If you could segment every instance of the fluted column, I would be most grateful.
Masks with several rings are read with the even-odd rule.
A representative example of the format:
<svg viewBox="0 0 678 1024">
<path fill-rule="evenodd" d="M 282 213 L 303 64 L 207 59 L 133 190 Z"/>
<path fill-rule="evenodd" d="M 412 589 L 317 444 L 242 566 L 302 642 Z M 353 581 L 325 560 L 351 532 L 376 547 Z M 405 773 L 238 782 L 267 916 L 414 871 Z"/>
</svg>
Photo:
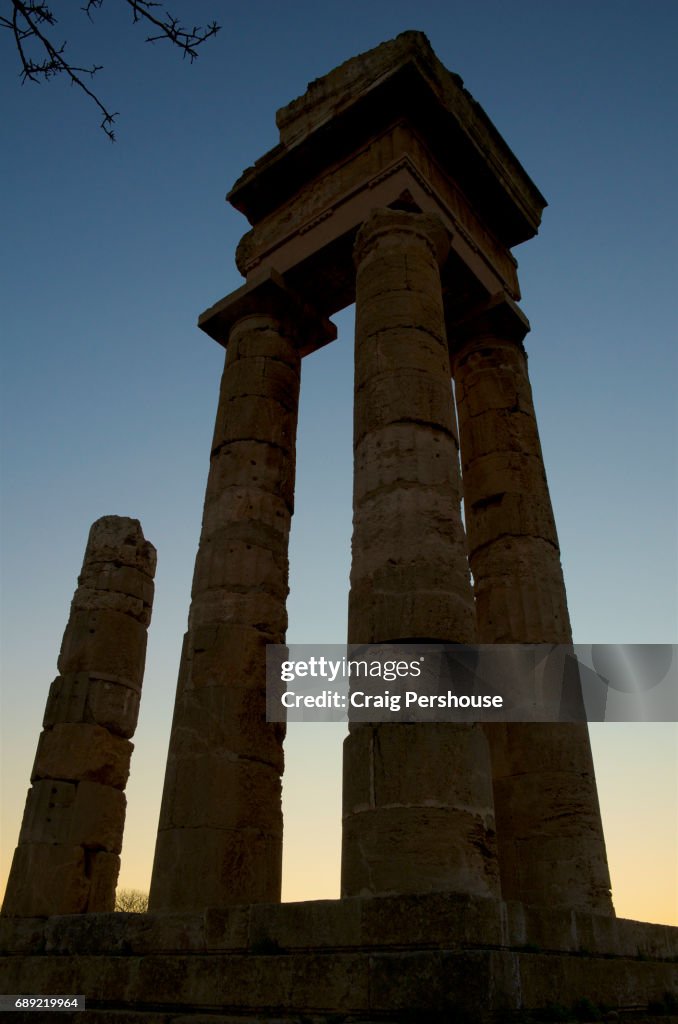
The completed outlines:
<svg viewBox="0 0 678 1024">
<path fill-rule="evenodd" d="M 425 215 L 385 209 L 375 210 L 358 234 L 354 253 L 357 268 L 354 424 L 354 517 L 348 643 L 429 640 L 469 643 L 475 639 L 475 624 L 460 507 L 457 443 L 454 428 L 449 359 L 443 321 L 440 264 L 447 256 L 450 241 L 439 219 Z M 486 739 L 480 727 L 445 724 L 354 725 L 344 744 L 342 895 L 356 895 L 457 890 L 488 895 L 498 892 L 491 785 Z"/>
<path fill-rule="evenodd" d="M 92 525 L 58 661 L 59 674 L 50 688 L 17 847 L 7 885 L 3 909 L 5 915 L 22 917 L 113 911 L 126 808 L 125 787 L 128 778 L 145 664 L 147 633 L 152 611 L 156 551 L 145 539 L 138 520 L 106 515 Z"/>
<path fill-rule="evenodd" d="M 188 626 L 182 655 L 150 893 L 150 909 L 192 910 L 238 902 L 270 902 L 280 900 L 282 849 L 281 785 L 284 725 L 266 723 L 266 645 L 284 642 L 287 622 L 288 542 L 294 495 L 295 449 L 300 373 L 299 332 L 303 330 L 302 313 L 282 288 L 270 282 L 222 303 L 229 336 L 217 415 Z"/>
<path fill-rule="evenodd" d="M 558 542 L 544 466 L 522 340 L 530 325 L 511 300 L 501 296 L 450 331 L 461 450 L 469 560 L 473 576 L 480 643 L 570 643 L 572 639 Z M 488 726 L 493 765 L 495 805 L 503 897 L 531 903 L 580 907 L 611 913 L 610 883 L 588 731 L 586 724 L 532 724 Z"/>
</svg>

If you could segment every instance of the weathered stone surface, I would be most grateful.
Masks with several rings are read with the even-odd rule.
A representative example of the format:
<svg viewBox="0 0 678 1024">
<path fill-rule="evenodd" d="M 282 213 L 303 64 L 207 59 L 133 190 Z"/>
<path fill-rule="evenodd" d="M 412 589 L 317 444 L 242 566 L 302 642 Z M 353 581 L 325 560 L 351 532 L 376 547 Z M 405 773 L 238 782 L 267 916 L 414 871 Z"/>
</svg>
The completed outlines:
<svg viewBox="0 0 678 1024">
<path fill-rule="evenodd" d="M 458 502 L 458 474 L 450 471 L 456 460 L 454 420 L 438 264 L 450 245 L 442 226 L 434 218 L 397 211 L 376 211 L 360 232 L 356 244 L 357 280 L 355 409 L 354 445 L 356 454 L 353 553 L 349 607 L 349 642 L 374 642 L 418 636 L 471 642 L 474 628 L 463 533 Z M 401 475 L 393 453 L 411 438 L 416 426 L 416 472 L 410 462 Z M 433 491 L 420 474 L 440 481 Z"/>
<path fill-rule="evenodd" d="M 42 922 L 42 942 L 47 953 L 59 955 L 106 954 L 137 954 L 198 951 L 205 948 L 205 927 L 201 915 L 191 914 L 156 915 L 117 912 L 113 913 L 91 913 L 79 916 L 54 916 Z M 246 948 L 246 942 L 241 945 Z"/>
<path fill-rule="evenodd" d="M 139 685 L 143 676 L 147 635 L 145 626 L 126 612 L 113 609 L 77 610 L 72 612 L 65 632 L 57 665 L 61 675 L 95 670 L 107 674 L 117 675 L 130 679 Z"/>
<path fill-rule="evenodd" d="M 188 631 L 182 656 L 150 896 L 151 910 L 200 910 L 208 906 L 279 899 L 282 849 L 281 773 L 283 727 L 266 724 L 266 644 L 283 642 L 287 623 L 288 545 L 294 481 L 294 458 L 300 370 L 300 333 L 309 311 L 296 309 L 290 295 L 267 278 L 256 290 L 232 297 L 237 309 L 248 307 L 247 315 L 230 317 L 226 301 L 219 304 L 218 318 L 231 324 L 216 421 L 201 538 L 195 566 Z M 185 871 L 198 855 L 198 868 Z"/>
<path fill-rule="evenodd" d="M 138 719 L 140 703 L 140 692 L 125 684 L 109 679 L 91 678 L 88 690 L 87 710 L 93 722 L 107 729 L 112 733 L 127 738 L 134 735 Z"/>
<path fill-rule="evenodd" d="M 93 851 L 103 850 L 112 853 L 119 853 L 121 848 L 126 806 L 125 794 L 121 790 L 94 782 L 81 780 L 77 786 L 72 812 L 70 835 L 70 841 Z"/>
<path fill-rule="evenodd" d="M 470 560 L 474 581 L 479 640 L 486 643 L 570 643 L 571 635 L 560 557 L 522 342 L 525 331 L 515 308 L 508 302 L 491 304 L 476 320 L 464 323 L 452 339 L 452 359 L 456 390 Z M 486 729 L 492 753 L 503 896 L 534 903 L 611 911 L 610 886 L 587 727 L 535 723 Z"/>
<path fill-rule="evenodd" d="M 179 754 L 168 763 L 165 785 L 166 794 L 160 819 L 160 828 L 169 829 L 173 827 L 227 829 L 261 829 L 265 831 L 275 831 L 282 837 L 281 788 L 280 770 L 274 766 L 242 757 L 234 757 L 232 752 L 213 747 L 200 755 L 191 750 L 183 757 Z M 273 808 L 279 812 L 274 816 L 270 813 Z"/>
<path fill-rule="evenodd" d="M 73 810 L 77 787 L 75 783 L 61 782 L 51 779 L 34 782 L 28 792 L 19 839 L 19 843 L 68 843 L 70 838 Z"/>
<path fill-rule="evenodd" d="M 146 1014 L 120 1017 L 125 1024 L 157 1021 L 162 1007 L 162 1021 L 205 1022 L 218 1016 L 219 1022 L 249 1021 L 264 1024 L 368 1024 L 381 1020 L 464 1018 L 486 1024 L 503 1016 L 534 1011 L 537 1019 L 559 1007 L 573 1013 L 577 1000 L 606 1004 L 638 1021 L 676 1020 L 643 1011 L 653 999 L 664 1003 L 665 993 L 677 993 L 674 965 L 663 962 L 497 949 L 451 950 L 446 947 L 371 951 L 300 952 L 282 956 L 274 954 L 212 954 L 137 956 L 9 956 L 2 966 L 2 982 L 7 991 L 27 991 L 26 978 L 41 992 L 96 992 L 96 1001 L 88 995 L 89 1007 L 103 1003 L 107 1009 L 85 1016 L 95 1022 L 119 1024 L 118 1014 L 131 1005 Z M 176 1013 L 181 1005 L 191 1009 L 189 1014 Z"/>
<path fill-rule="evenodd" d="M 80 913 L 86 911 L 90 885 L 85 870 L 85 852 L 82 847 L 73 845 L 29 842 L 16 847 L 8 880 L 2 913 L 9 917 L 47 917 L 52 914 L 69 913 Z"/>
<path fill-rule="evenodd" d="M 171 758 L 180 759 L 203 756 L 213 751 L 220 757 L 227 757 L 234 761 L 239 758 L 251 756 L 256 749 L 256 761 L 273 766 L 282 775 L 284 761 L 282 743 L 285 733 L 285 723 L 266 723 L 266 695 L 251 680 L 244 686 L 229 683 L 204 686 L 191 692 L 187 690 L 177 697 L 177 716 L 181 721 L 181 727 L 177 728 Z"/>
<path fill-rule="evenodd" d="M 43 721 L 43 727 L 47 729 L 58 723 L 67 722 L 82 722 L 87 720 L 86 709 L 89 684 L 89 673 L 74 673 L 66 676 L 57 676 L 51 685 L 49 691 Z"/>
<path fill-rule="evenodd" d="M 159 906 L 172 906 L 177 911 L 194 909 L 196 902 L 203 898 L 201 890 L 213 893 L 217 904 L 226 905 L 237 902 L 237 893 L 247 892 L 252 902 L 274 902 L 280 898 L 282 862 L 282 831 L 265 833 L 258 830 L 241 828 L 226 829 L 182 827 L 158 831 L 155 865 L 190 863 L 192 873 L 200 880 L 194 885 L 189 885 L 186 873 L 154 870 L 154 902 Z"/>
<path fill-rule="evenodd" d="M 93 1023 L 112 1024 L 115 1014 L 132 1004 L 142 1011 L 165 1007 L 173 1022 L 211 1019 L 304 1024 L 352 1024 L 391 1019 L 424 1020 L 460 1016 L 487 1024 L 510 1013 L 542 1010 L 558 1005 L 572 1011 L 577 1000 L 602 1001 L 637 1020 L 652 1020 L 643 1010 L 651 1000 L 666 1002 L 666 993 L 678 994 L 675 960 L 678 953 L 678 928 L 615 919 L 611 916 L 509 903 L 460 894 L 432 894 L 208 909 L 204 914 L 94 914 L 54 917 L 44 921 L 5 918 L 0 921 L 0 948 L 12 954 L 0 962 L 0 987 L 5 991 L 86 992 L 90 1009 L 105 999 L 106 1010 L 92 1016 Z"/>
<path fill-rule="evenodd" d="M 361 502 L 374 492 L 385 491 L 392 485 L 409 483 L 448 495 L 452 492 L 458 501 L 460 497 L 460 483 L 456 442 L 445 432 L 434 433 L 424 425 L 409 423 L 394 423 L 381 430 L 376 430 L 355 447 L 355 501 Z"/>
<path fill-rule="evenodd" d="M 288 571 L 287 560 L 281 549 L 283 543 L 278 535 L 264 534 L 251 528 L 249 537 L 237 536 L 241 532 L 227 528 L 213 532 L 208 538 L 204 536 L 196 566 L 196 575 L 206 590 L 223 590 L 228 593 L 236 593 L 245 573 L 248 587 L 255 591 L 268 593 L 284 601 L 288 591 Z M 274 545 L 278 550 L 272 551 L 269 545 Z"/>
<path fill-rule="evenodd" d="M 100 725 L 60 723 L 40 736 L 31 780 L 50 779 L 77 781 L 83 779 L 120 789 L 125 787 L 129 773 L 130 758 L 133 747 L 130 741 L 112 734 Z"/>
<path fill-rule="evenodd" d="M 241 441 L 234 441 L 217 449 L 212 456 L 206 492 L 206 506 L 216 506 L 227 500 L 223 495 L 232 488 L 244 487 L 263 491 L 261 505 L 270 505 L 271 512 L 267 513 L 260 507 L 258 511 L 262 523 L 277 512 L 276 496 L 283 500 L 290 514 L 293 510 L 295 461 L 294 453 L 265 442 L 250 439 Z"/>
<path fill-rule="evenodd" d="M 138 520 L 119 516 L 104 516 L 95 521 L 90 530 L 82 572 L 86 572 L 98 563 L 113 563 L 114 567 L 122 565 L 138 570 L 152 579 L 155 573 L 157 558 L 155 549 L 151 543 L 145 540 Z"/>
<path fill-rule="evenodd" d="M 282 543 L 288 540 L 290 524 L 289 510 L 284 498 L 280 495 L 272 494 L 258 486 L 258 482 L 253 480 L 251 486 L 225 486 L 213 495 L 208 495 L 204 508 L 203 529 L 210 534 L 225 522 L 233 524 L 245 523 L 255 526 L 265 535 Z"/>
<path fill-rule="evenodd" d="M 189 627 L 196 623 L 209 622 L 241 627 L 257 629 L 268 636 L 275 636 L 278 643 L 283 643 L 288 621 L 285 601 L 281 601 L 279 596 L 257 591 L 247 592 L 234 592 L 220 588 L 195 593 L 192 599 L 189 617 Z"/>
<path fill-rule="evenodd" d="M 349 607 L 349 643 L 421 638 L 472 643 L 476 634 L 459 500 L 459 477 L 447 344 L 444 330 L 439 265 L 447 253 L 449 239 L 434 218 L 392 210 L 376 210 L 362 228 L 356 242 L 357 285 L 354 445 L 355 471 L 353 553 Z M 490 895 L 498 891 L 489 756 L 484 735 L 479 730 L 436 725 L 360 727 L 354 724 L 344 746 L 342 889 L 344 896 L 458 890 Z"/>
<path fill-rule="evenodd" d="M 217 621 L 212 623 L 196 624 L 187 634 L 186 656 L 190 664 L 190 672 L 185 681 L 186 689 L 197 689 L 209 686 L 221 686 L 250 688 L 256 690 L 260 688 L 261 673 L 266 668 L 266 646 L 277 641 L 278 634 L 268 633 L 253 626 L 245 626 Z"/>
<path fill-rule="evenodd" d="M 344 838 L 342 876 L 350 890 L 365 896 L 373 894 L 363 880 L 367 864 L 367 878 L 379 877 L 381 893 L 390 893 L 445 890 L 452 871 L 460 891 L 472 888 L 479 895 L 492 895 L 497 891 L 498 869 L 495 859 L 488 855 L 494 844 L 491 782 L 487 768 L 487 741 L 479 728 L 443 724 L 420 726 L 389 725 L 354 727 L 350 738 L 352 759 L 344 765 Z M 392 772 L 392 764 L 407 749 L 409 770 L 405 777 Z M 421 794 L 426 793 L 426 804 L 421 801 Z"/>
<path fill-rule="evenodd" d="M 124 793 L 133 746 L 129 740 L 136 727 L 146 648 L 146 631 L 150 620 L 156 559 L 155 550 L 145 539 L 137 520 L 109 515 L 93 523 L 59 658 L 60 674 L 51 685 L 36 754 L 19 840 L 2 912 L 16 917 L 113 910 L 126 805 Z"/>
<path fill-rule="evenodd" d="M 50 687 L 43 723 L 45 729 L 61 723 L 79 723 L 98 724 L 125 738 L 131 737 L 135 731 L 140 703 L 140 686 L 125 678 L 98 673 L 79 672 L 57 677 Z"/>
<path fill-rule="evenodd" d="M 87 871 L 90 882 L 90 886 L 87 905 L 88 912 L 100 913 L 110 911 L 115 903 L 115 895 L 120 865 L 120 857 L 115 853 L 98 850 L 93 852 L 87 850 Z M 120 831 L 122 831 L 123 820 L 120 826 Z"/>
<path fill-rule="evenodd" d="M 0 954 L 15 953 L 25 953 L 32 954 L 41 953 L 45 947 L 45 919 L 37 917 L 10 917 L 3 915 L 0 919 Z"/>
</svg>

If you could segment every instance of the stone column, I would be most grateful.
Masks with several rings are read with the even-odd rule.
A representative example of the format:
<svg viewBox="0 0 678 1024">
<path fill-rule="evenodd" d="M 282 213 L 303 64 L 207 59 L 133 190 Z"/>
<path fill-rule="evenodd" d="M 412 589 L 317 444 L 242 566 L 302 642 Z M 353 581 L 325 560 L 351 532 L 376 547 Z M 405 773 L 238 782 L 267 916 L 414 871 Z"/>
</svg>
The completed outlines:
<svg viewBox="0 0 678 1024">
<path fill-rule="evenodd" d="M 438 218 L 384 208 L 373 212 L 358 234 L 354 253 L 357 267 L 354 435 L 354 520 L 349 618 L 349 644 L 427 640 L 468 643 L 475 640 L 475 623 L 460 510 L 460 491 L 448 352 L 444 329 L 439 266 L 448 253 L 449 238 Z M 352 725 L 344 747 L 342 896 L 455 890 L 486 895 L 498 893 L 489 757 L 484 733 L 477 725 L 427 724 Z"/>
<path fill-rule="evenodd" d="M 50 689 L 19 838 L 7 885 L 2 914 L 23 917 L 113 911 L 126 806 L 125 791 L 133 746 L 130 739 L 136 728 L 145 660 L 147 631 L 151 616 L 156 555 L 154 547 L 145 540 L 138 520 L 108 515 L 93 523 L 58 662 L 59 674 Z"/>
<path fill-rule="evenodd" d="M 301 338 L 311 328 L 301 308 L 269 278 L 259 289 L 242 289 L 219 305 L 228 346 L 219 400 L 188 627 L 182 655 L 150 893 L 150 910 L 195 910 L 232 903 L 271 902 L 280 900 L 282 852 L 281 782 L 285 725 L 266 723 L 266 645 L 284 643 L 287 621 L 288 541 L 293 504 Z"/>
<path fill-rule="evenodd" d="M 480 643 L 570 643 L 572 639 L 557 538 L 522 341 L 530 326 L 520 310 L 506 296 L 500 296 L 450 331 L 461 449 L 469 560 L 473 576 Z M 488 726 L 493 762 L 495 804 L 503 897 L 523 902 L 585 908 L 604 913 L 612 912 L 609 875 L 587 725 L 583 724 L 532 724 Z"/>
</svg>

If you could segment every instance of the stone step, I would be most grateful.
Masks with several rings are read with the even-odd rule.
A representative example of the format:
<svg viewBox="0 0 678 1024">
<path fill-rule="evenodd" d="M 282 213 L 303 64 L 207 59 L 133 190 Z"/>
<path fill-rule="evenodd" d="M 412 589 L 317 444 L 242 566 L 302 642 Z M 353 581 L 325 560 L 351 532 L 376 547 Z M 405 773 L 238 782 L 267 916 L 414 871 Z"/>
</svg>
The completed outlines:
<svg viewBox="0 0 678 1024">
<path fill-rule="evenodd" d="M 182 1007 L 160 1011 L 109 1007 L 88 1009 L 83 1012 L 59 1014 L 59 1024 L 475 1024 L 476 1019 L 470 1010 L 451 1018 L 448 1011 L 430 1011 L 423 1017 L 411 1012 L 369 1018 L 335 1013 L 311 1015 L 294 1012 L 287 1014 L 226 1014 L 217 1010 L 211 1013 Z M 661 1024 L 678 1024 L 678 1014 L 656 1014 L 637 1009 L 619 1010 L 586 1019 L 573 1013 L 566 1019 L 574 1024 Z M 565 1024 L 565 1018 L 558 1015 L 560 1007 L 552 1007 L 537 1011 L 508 1011 L 496 1014 L 491 1018 L 492 1024 L 542 1024 L 549 1021 L 561 1020 Z M 36 1014 L 17 1012 L 12 1019 L 14 1024 L 36 1024 Z"/>
</svg>

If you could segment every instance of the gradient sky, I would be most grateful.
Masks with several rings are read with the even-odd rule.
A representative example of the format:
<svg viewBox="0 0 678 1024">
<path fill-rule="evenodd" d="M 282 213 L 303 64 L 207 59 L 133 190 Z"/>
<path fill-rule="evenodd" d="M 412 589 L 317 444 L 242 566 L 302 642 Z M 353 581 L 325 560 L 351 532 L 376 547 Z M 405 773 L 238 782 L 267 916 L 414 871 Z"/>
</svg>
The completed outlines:
<svg viewBox="0 0 678 1024">
<path fill-rule="evenodd" d="M 160 44 L 150 48 L 115 0 L 110 0 L 88 23 L 75 4 L 57 30 L 76 62 L 104 64 L 95 86 L 120 117 L 114 146 L 99 130 L 96 108 L 66 83 L 21 86 L 9 33 L 0 33 L 2 204 L 2 461 L 1 494 L 2 786 L 1 889 L 15 844 L 42 714 L 90 524 L 103 513 L 136 516 L 159 553 L 155 606 L 131 779 L 121 884 L 147 890 L 181 640 L 185 625 L 223 351 L 194 327 L 198 313 L 241 283 L 233 253 L 248 224 L 222 198 L 241 171 L 277 142 L 274 112 L 339 63 L 410 27 L 424 30 L 444 64 L 461 75 L 549 201 L 539 237 L 515 250 L 531 333 L 527 340 L 535 399 L 561 543 L 575 639 L 581 643 L 677 642 L 676 345 L 676 47 L 678 15 L 676 0 L 487 0 L 405 3 L 398 0 L 225 4 L 215 0 L 170 3 L 170 9 L 224 25 L 193 66 Z M 352 310 L 338 315 L 339 341 L 304 361 L 297 492 L 291 554 L 290 641 L 339 643 L 345 638 L 351 505 Z M 675 725 L 603 725 L 591 729 L 618 914 L 677 924 L 678 805 Z M 338 895 L 341 726 L 291 726 L 287 742 L 285 899 Z"/>
</svg>

